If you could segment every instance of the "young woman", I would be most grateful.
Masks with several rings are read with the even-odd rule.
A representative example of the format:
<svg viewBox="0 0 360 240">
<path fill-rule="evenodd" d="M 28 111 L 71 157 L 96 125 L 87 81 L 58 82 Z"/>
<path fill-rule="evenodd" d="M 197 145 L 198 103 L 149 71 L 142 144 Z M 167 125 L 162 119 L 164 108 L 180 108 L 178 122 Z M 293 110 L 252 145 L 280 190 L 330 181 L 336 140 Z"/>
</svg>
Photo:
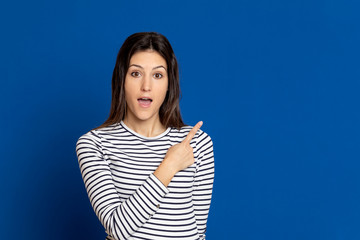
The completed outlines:
<svg viewBox="0 0 360 240">
<path fill-rule="evenodd" d="M 138 239 L 205 239 L 206 225 L 211 199 L 214 175 L 214 160 L 212 139 L 200 129 L 202 122 L 197 123 L 194 127 L 186 126 L 183 122 L 180 114 L 179 103 L 180 87 L 177 61 L 170 44 L 162 34 L 151 32 L 133 34 L 126 39 L 118 54 L 112 78 L 112 101 L 109 119 L 99 127 L 90 131 L 79 138 L 76 148 L 81 173 L 92 206 L 108 235 L 107 240 Z"/>
</svg>

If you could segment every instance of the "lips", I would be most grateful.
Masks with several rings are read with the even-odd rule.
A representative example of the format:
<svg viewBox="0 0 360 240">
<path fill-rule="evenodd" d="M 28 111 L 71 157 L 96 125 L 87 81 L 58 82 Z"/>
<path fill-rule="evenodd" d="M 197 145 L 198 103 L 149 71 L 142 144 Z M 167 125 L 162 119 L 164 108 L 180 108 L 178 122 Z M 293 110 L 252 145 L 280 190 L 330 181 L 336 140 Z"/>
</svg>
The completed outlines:
<svg viewBox="0 0 360 240">
<path fill-rule="evenodd" d="M 140 106 L 144 108 L 146 108 L 150 107 L 151 104 L 153 100 L 151 98 L 147 97 L 144 97 L 137 99 Z"/>
</svg>

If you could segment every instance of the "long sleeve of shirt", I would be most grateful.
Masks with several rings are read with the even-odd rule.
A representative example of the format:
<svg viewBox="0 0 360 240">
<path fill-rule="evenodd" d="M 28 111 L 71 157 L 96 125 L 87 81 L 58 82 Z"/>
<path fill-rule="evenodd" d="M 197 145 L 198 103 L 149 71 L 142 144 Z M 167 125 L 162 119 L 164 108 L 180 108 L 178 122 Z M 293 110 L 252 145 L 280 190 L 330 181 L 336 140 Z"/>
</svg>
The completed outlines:
<svg viewBox="0 0 360 240">
<path fill-rule="evenodd" d="M 167 187 L 153 174 L 163 160 L 170 147 L 181 142 L 188 134 L 192 127 L 187 125 L 179 129 L 169 127 L 166 131 L 156 137 L 146 137 L 136 133 L 122 122 L 103 128 L 90 131 L 79 138 L 76 145 L 76 151 L 80 170 L 87 193 L 93 209 L 108 235 L 106 239 L 111 240 L 166 240 L 174 238 L 185 240 L 204 240 L 212 193 L 214 174 L 214 166 L 213 143 L 210 137 L 204 132 L 200 130 L 196 133 L 190 143 L 194 153 L 195 162 L 191 166 L 176 173 Z"/>
<path fill-rule="evenodd" d="M 161 199 L 167 194 L 168 190 L 152 173 L 140 188 L 131 196 L 123 202 L 121 202 L 115 186 L 112 174 L 108 163 L 104 160 L 102 152 L 101 141 L 96 134 L 97 133 L 93 131 L 79 138 L 76 149 L 80 168 L 87 192 L 93 208 L 96 214 L 109 235 L 118 240 L 126 239 L 143 224 L 157 211 Z"/>
<path fill-rule="evenodd" d="M 214 164 L 213 143 L 210 137 L 202 131 L 197 139 L 197 147 L 199 154 L 197 165 L 197 169 L 195 177 L 194 186 L 193 197 L 195 216 L 198 228 L 199 234 L 200 239 L 205 239 L 206 226 L 210 207 L 213 186 L 214 176 Z"/>
</svg>

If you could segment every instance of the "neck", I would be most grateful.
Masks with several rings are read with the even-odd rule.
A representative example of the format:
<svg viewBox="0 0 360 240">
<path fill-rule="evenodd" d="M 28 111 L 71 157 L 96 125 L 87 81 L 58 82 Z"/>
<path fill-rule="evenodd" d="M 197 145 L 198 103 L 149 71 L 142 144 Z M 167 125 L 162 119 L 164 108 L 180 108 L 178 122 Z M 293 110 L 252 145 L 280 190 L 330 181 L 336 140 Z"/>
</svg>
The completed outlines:
<svg viewBox="0 0 360 240">
<path fill-rule="evenodd" d="M 162 125 L 159 118 L 150 119 L 146 120 L 142 120 L 135 118 L 132 117 L 128 115 L 127 117 L 126 115 L 123 121 L 126 125 L 127 126 L 139 134 L 146 137 L 154 137 L 159 135 L 165 131 L 166 127 Z"/>
</svg>

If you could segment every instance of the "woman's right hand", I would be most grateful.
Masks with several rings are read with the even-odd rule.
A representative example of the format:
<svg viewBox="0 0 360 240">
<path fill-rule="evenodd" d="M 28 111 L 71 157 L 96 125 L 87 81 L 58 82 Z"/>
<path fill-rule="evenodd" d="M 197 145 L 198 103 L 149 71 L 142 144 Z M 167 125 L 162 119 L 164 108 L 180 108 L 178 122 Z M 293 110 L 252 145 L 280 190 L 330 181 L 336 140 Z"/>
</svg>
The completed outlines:
<svg viewBox="0 0 360 240">
<path fill-rule="evenodd" d="M 194 163 L 193 149 L 190 145 L 190 142 L 204 122 L 200 121 L 192 128 L 185 139 L 180 143 L 176 144 L 169 148 L 163 161 L 154 173 L 157 178 L 166 186 L 168 185 L 173 177 L 177 172 L 182 170 L 188 167 Z"/>
</svg>

